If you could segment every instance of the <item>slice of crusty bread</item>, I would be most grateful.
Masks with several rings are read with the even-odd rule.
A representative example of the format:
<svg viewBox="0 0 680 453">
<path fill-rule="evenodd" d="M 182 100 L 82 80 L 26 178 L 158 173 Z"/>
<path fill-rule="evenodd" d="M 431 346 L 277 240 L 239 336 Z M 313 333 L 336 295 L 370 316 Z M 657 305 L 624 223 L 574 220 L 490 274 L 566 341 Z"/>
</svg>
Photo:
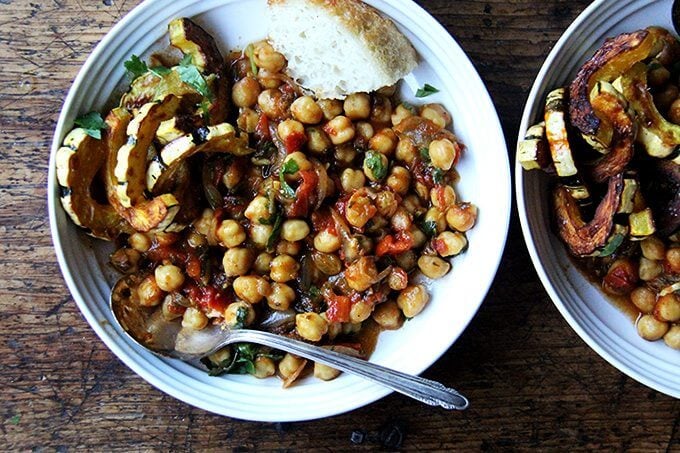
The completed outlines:
<svg viewBox="0 0 680 453">
<path fill-rule="evenodd" d="M 379 88 L 393 84 L 413 70 L 417 64 L 417 55 L 411 44 L 389 19 L 383 17 L 373 8 L 359 0 L 269 0 L 269 40 L 276 49 L 288 58 L 288 73 L 304 87 L 314 92 L 317 97 L 341 99 L 352 93 L 373 91 Z"/>
</svg>

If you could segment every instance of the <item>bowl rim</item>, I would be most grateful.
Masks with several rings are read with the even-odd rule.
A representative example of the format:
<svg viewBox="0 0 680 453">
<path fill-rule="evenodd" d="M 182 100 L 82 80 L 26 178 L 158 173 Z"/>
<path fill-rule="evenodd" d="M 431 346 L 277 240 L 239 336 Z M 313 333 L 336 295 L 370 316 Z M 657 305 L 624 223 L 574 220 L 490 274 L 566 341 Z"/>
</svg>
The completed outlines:
<svg viewBox="0 0 680 453">
<path fill-rule="evenodd" d="M 55 164 L 55 153 L 66 130 L 66 114 L 77 93 L 86 82 L 85 77 L 101 58 L 105 57 L 111 44 L 118 35 L 124 34 L 130 23 L 164 1 L 160 0 L 147 0 L 136 6 L 111 28 L 90 54 L 76 76 L 63 104 L 51 146 L 48 185 L 48 209 L 52 239 L 60 269 L 71 294 L 83 316 L 97 335 L 115 355 L 133 371 L 147 382 L 167 394 L 188 404 L 215 413 L 239 419 L 262 421 L 302 421 L 336 415 L 365 406 L 391 393 L 389 389 L 378 387 L 358 404 L 339 410 L 330 407 L 325 411 L 318 410 L 306 417 L 282 418 L 266 418 L 234 413 L 217 404 L 208 407 L 198 402 L 185 392 L 178 391 L 174 386 L 151 373 L 148 368 L 155 366 L 147 361 L 134 359 L 128 344 L 119 340 L 102 325 L 84 299 L 71 273 L 59 233 L 57 211 L 61 205 L 57 191 Z M 466 329 L 486 297 L 500 265 L 508 234 L 511 212 L 512 198 L 510 165 L 505 138 L 497 112 L 485 85 L 469 58 L 457 42 L 441 24 L 425 10 L 412 0 L 363 0 L 384 13 L 383 9 L 375 5 L 382 1 L 393 9 L 405 11 L 431 33 L 443 39 L 442 47 L 449 47 L 457 54 L 456 58 L 479 87 L 480 103 L 487 103 L 493 116 L 489 129 L 494 130 L 500 143 L 505 151 L 506 158 L 501 168 L 507 188 L 506 197 L 499 197 L 499 207 L 504 211 L 503 236 L 500 240 L 500 247 L 493 260 L 489 260 L 489 274 L 481 286 L 483 295 L 458 334 L 452 337 L 446 348 L 433 355 L 432 359 L 418 373 L 423 372 L 443 355 Z M 194 0 L 186 5 L 200 3 L 200 0 Z"/>
<path fill-rule="evenodd" d="M 542 263 L 532 235 L 531 223 L 528 217 L 527 201 L 524 196 L 525 171 L 516 157 L 514 166 L 515 176 L 515 195 L 523 237 L 532 262 L 542 284 L 554 305 L 569 325 L 586 344 L 608 363 L 623 373 L 648 387 L 676 398 L 680 398 L 680 394 L 674 389 L 641 374 L 627 365 L 606 348 L 600 345 L 599 340 L 595 338 L 582 327 L 580 322 L 569 310 L 561 299 Z M 532 111 L 538 100 L 545 90 L 541 85 L 553 66 L 555 60 L 568 50 L 568 41 L 577 33 L 586 21 L 596 16 L 603 7 L 609 7 L 611 2 L 607 0 L 595 0 L 579 14 L 562 34 L 546 58 L 537 75 L 527 98 L 521 119 L 517 137 L 516 148 L 523 139 L 526 131 L 533 120 Z M 617 6 L 622 9 L 641 0 L 626 0 L 617 2 Z M 653 3 L 660 0 L 645 0 L 645 5 Z M 644 351 L 645 357 L 650 355 Z"/>
</svg>

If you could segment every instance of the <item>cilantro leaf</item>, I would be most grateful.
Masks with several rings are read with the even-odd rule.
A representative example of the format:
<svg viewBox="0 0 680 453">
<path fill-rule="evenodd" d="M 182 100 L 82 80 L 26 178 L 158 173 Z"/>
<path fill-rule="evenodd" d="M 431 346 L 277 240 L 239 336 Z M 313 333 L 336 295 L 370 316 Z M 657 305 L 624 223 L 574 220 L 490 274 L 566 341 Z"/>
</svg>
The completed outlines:
<svg viewBox="0 0 680 453">
<path fill-rule="evenodd" d="M 267 244 L 267 250 L 273 250 L 274 243 L 277 241 L 280 235 L 283 221 L 283 216 L 279 214 L 275 219 L 271 235 L 268 239 Z"/>
<path fill-rule="evenodd" d="M 133 79 L 145 74 L 148 70 L 147 64 L 143 61 L 136 55 L 133 54 L 130 59 L 124 62 L 124 66 L 127 70 Z"/>
<path fill-rule="evenodd" d="M 244 328 L 247 320 L 248 314 L 248 309 L 245 307 L 239 307 L 237 310 L 236 318 L 236 322 L 233 328 L 237 329 L 241 329 Z"/>
<path fill-rule="evenodd" d="M 420 155 L 423 161 L 429 164 L 431 161 L 431 160 L 428 147 L 423 147 L 419 149 Z"/>
<path fill-rule="evenodd" d="M 168 68 L 163 66 L 157 66 L 155 67 L 149 68 L 149 71 L 156 76 L 160 78 L 162 78 L 170 73 L 171 73 L 171 69 Z"/>
<path fill-rule="evenodd" d="M 203 118 L 204 119 L 206 124 L 210 124 L 210 111 L 211 103 L 207 99 L 203 99 L 203 100 L 198 106 L 199 109 Z"/>
<path fill-rule="evenodd" d="M 368 151 L 364 159 L 364 165 L 371 170 L 375 178 L 379 180 L 385 177 L 387 173 L 387 167 L 384 165 L 382 156 L 380 153 L 373 151 Z"/>
<path fill-rule="evenodd" d="M 177 68 L 177 71 L 180 77 L 180 80 L 193 88 L 204 97 L 211 101 L 212 101 L 213 95 L 205 79 L 193 62 L 191 55 L 187 54 L 182 60 Z"/>
<path fill-rule="evenodd" d="M 246 48 L 244 52 L 247 57 L 248 57 L 253 75 L 253 76 L 257 76 L 258 72 L 258 68 L 254 60 L 254 56 L 253 55 L 254 49 L 252 44 L 249 44 Z"/>
<path fill-rule="evenodd" d="M 432 176 L 434 183 L 438 185 L 443 183 L 444 179 L 444 171 L 438 168 L 433 168 L 432 172 Z"/>
<path fill-rule="evenodd" d="M 417 115 L 417 109 L 411 104 L 407 102 L 403 102 L 400 104 L 414 115 Z"/>
<path fill-rule="evenodd" d="M 421 227 L 423 231 L 428 237 L 432 237 L 436 235 L 437 231 L 437 227 L 436 222 L 432 220 L 427 220 L 429 221 L 423 221 Z"/>
<path fill-rule="evenodd" d="M 98 112 L 91 112 L 76 118 L 74 122 L 76 126 L 83 128 L 86 134 L 98 140 L 100 140 L 102 136 L 101 134 L 101 130 L 106 129 L 107 125 Z"/>
<path fill-rule="evenodd" d="M 419 98 L 426 97 L 438 92 L 440 90 L 436 88 L 431 85 L 426 83 L 423 88 L 419 88 L 416 92 L 415 96 Z"/>
<path fill-rule="evenodd" d="M 283 195 L 287 198 L 295 198 L 295 192 L 289 184 L 285 180 L 285 174 L 294 174 L 299 171 L 299 166 L 295 160 L 290 159 L 285 161 L 280 170 L 279 177 L 281 185 L 281 191 Z"/>
</svg>

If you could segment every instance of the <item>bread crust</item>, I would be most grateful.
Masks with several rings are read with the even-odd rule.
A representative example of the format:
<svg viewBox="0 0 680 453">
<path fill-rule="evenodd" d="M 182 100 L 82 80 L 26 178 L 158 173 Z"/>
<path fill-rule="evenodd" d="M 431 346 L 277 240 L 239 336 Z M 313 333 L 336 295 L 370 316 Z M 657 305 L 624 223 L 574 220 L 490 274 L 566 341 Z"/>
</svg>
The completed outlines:
<svg viewBox="0 0 680 453">
<path fill-rule="evenodd" d="M 411 72 L 417 65 L 417 53 L 406 37 L 400 32 L 392 21 L 384 17 L 374 8 L 359 0 L 305 0 L 325 9 L 328 13 L 339 19 L 353 33 L 361 39 L 365 46 L 373 55 L 379 65 L 396 80 Z M 284 5 L 289 0 L 268 0 L 269 5 Z"/>
</svg>

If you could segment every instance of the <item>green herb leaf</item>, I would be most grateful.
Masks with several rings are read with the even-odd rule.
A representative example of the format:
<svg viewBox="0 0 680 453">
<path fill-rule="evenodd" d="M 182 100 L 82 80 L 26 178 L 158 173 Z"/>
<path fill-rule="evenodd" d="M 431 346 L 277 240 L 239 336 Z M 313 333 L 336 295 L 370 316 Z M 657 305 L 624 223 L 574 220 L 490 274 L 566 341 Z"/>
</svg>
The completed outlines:
<svg viewBox="0 0 680 453">
<path fill-rule="evenodd" d="M 198 106 L 199 109 L 204 120 L 206 124 L 210 124 L 210 112 L 211 102 L 207 99 L 203 99 L 201 103 Z"/>
<path fill-rule="evenodd" d="M 84 129 L 86 134 L 96 139 L 100 140 L 102 136 L 100 132 L 108 127 L 98 112 L 91 112 L 77 118 L 74 122 L 76 125 Z"/>
<path fill-rule="evenodd" d="M 20 414 L 16 414 L 9 419 L 9 423 L 13 425 L 18 425 L 21 419 L 21 415 Z"/>
<path fill-rule="evenodd" d="M 148 67 L 146 63 L 139 58 L 138 56 L 133 54 L 130 59 L 124 62 L 124 66 L 131 76 L 134 79 L 143 75 L 148 71 Z"/>
<path fill-rule="evenodd" d="M 171 69 L 167 68 L 163 66 L 158 66 L 150 68 L 149 67 L 149 71 L 156 76 L 160 78 L 162 78 L 172 72 Z"/>
<path fill-rule="evenodd" d="M 277 241 L 280 235 L 283 221 L 283 215 L 278 214 L 276 217 L 273 228 L 272 232 L 267 242 L 267 250 L 273 250 L 274 243 Z"/>
<path fill-rule="evenodd" d="M 240 329 L 244 328 L 247 320 L 248 314 L 248 309 L 244 307 L 239 307 L 237 310 L 236 318 L 236 322 L 234 326 L 235 329 Z"/>
<path fill-rule="evenodd" d="M 433 181 L 438 185 L 443 183 L 444 179 L 444 171 L 438 168 L 433 168 L 432 173 Z"/>
<path fill-rule="evenodd" d="M 423 88 L 419 88 L 416 92 L 415 96 L 419 98 L 426 97 L 438 92 L 439 92 L 439 90 L 431 85 L 426 83 Z"/>
<path fill-rule="evenodd" d="M 245 51 L 245 55 L 248 57 L 250 63 L 251 69 L 252 74 L 253 72 L 253 76 L 257 76 L 258 72 L 258 68 L 254 60 L 254 56 L 253 55 L 254 49 L 252 44 L 250 44 L 246 47 Z"/>
<path fill-rule="evenodd" d="M 281 194 L 287 198 L 295 198 L 295 192 L 289 184 L 285 180 L 285 174 L 294 174 L 299 171 L 299 166 L 295 160 L 289 158 L 282 166 L 280 170 L 279 176 L 281 187 Z"/>
<path fill-rule="evenodd" d="M 423 221 L 421 227 L 423 231 L 428 237 L 432 237 L 436 235 L 437 231 L 437 226 L 435 221 L 430 220 L 428 221 Z"/>
<path fill-rule="evenodd" d="M 187 54 L 180 63 L 180 64 L 177 68 L 181 81 L 192 87 L 195 90 L 204 97 L 211 101 L 213 97 L 212 93 L 205 79 L 197 67 L 192 62 L 192 56 Z"/>
<path fill-rule="evenodd" d="M 387 167 L 383 163 L 382 156 L 380 153 L 373 151 L 368 151 L 364 159 L 364 165 L 370 169 L 376 179 L 381 179 L 385 177 L 387 173 Z"/>
<path fill-rule="evenodd" d="M 414 115 L 417 115 L 417 109 L 411 104 L 407 102 L 402 102 L 401 105 L 408 110 Z"/>
<path fill-rule="evenodd" d="M 426 147 L 421 147 L 419 151 L 421 157 L 423 161 L 429 164 L 431 161 L 431 159 L 429 153 L 429 149 Z"/>
</svg>

